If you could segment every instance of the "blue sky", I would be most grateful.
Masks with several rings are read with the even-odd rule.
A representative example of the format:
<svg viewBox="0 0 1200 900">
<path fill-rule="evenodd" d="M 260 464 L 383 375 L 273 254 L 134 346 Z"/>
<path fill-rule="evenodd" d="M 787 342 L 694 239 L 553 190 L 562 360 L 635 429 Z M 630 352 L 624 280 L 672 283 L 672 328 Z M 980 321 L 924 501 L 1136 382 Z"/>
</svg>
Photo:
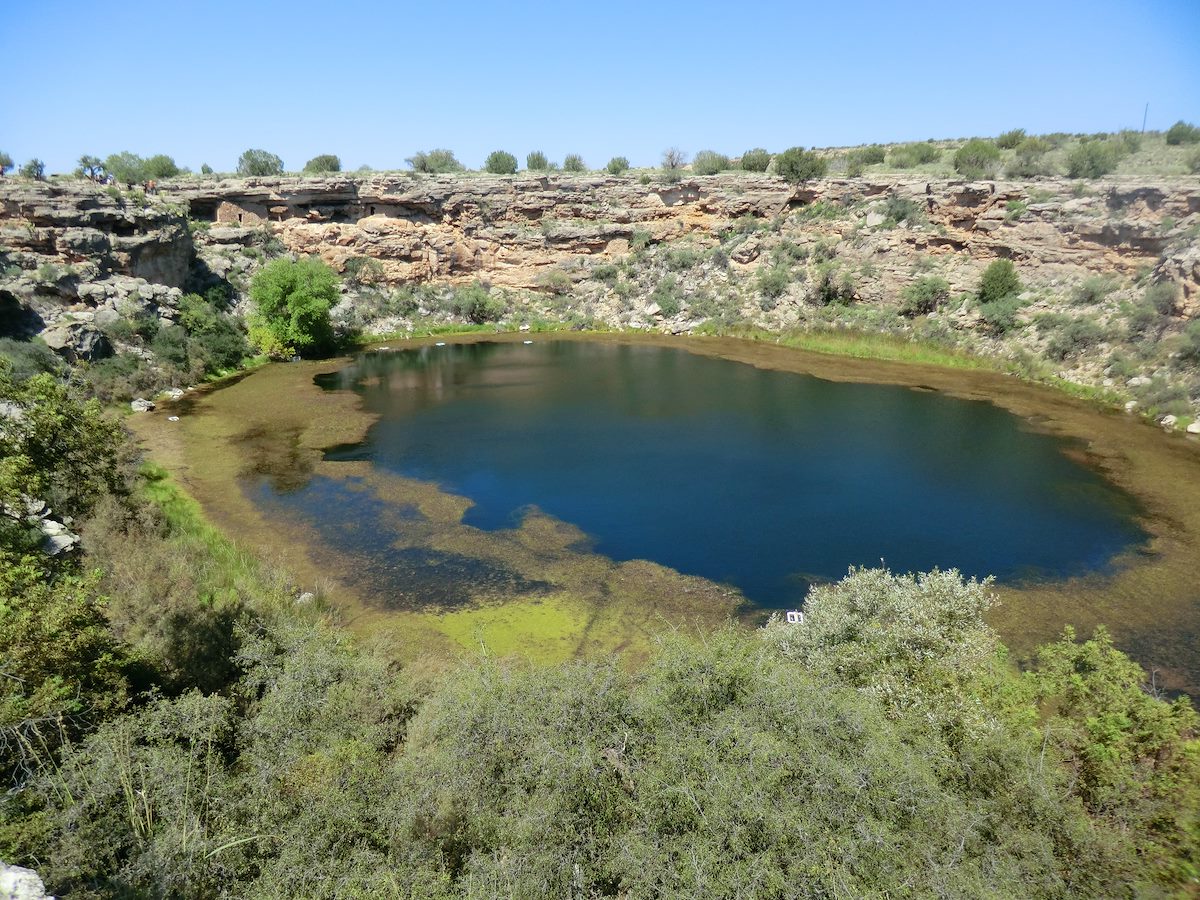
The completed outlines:
<svg viewBox="0 0 1200 900">
<path fill-rule="evenodd" d="M 243 149 L 259 146 L 280 155 L 290 170 L 321 152 L 337 153 L 346 167 L 398 168 L 415 150 L 449 146 L 467 166 L 479 166 L 489 150 L 505 148 L 522 159 L 539 148 L 554 160 L 575 151 L 596 168 L 617 154 L 637 165 L 655 165 L 665 147 L 738 153 L 750 147 L 820 146 L 994 134 L 1018 126 L 1032 132 L 1108 130 L 1140 126 L 1145 102 L 1150 104 L 1148 128 L 1164 129 L 1179 118 L 1200 123 L 1200 0 L 949 2 L 699 2 L 491 3 L 323 2 L 121 2 L 114 4 L 0 1 L 0 147 L 19 164 L 36 155 L 54 172 L 70 170 L 81 153 L 169 153 L 181 165 L 231 170 Z"/>
</svg>

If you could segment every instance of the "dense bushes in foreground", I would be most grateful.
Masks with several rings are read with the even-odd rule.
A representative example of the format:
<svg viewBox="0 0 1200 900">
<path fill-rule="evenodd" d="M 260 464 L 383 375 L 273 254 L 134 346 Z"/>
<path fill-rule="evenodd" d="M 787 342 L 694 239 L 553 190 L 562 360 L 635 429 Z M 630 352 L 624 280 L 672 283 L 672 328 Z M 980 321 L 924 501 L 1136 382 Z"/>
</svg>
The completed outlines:
<svg viewBox="0 0 1200 900">
<path fill-rule="evenodd" d="M 646 668 L 632 673 L 611 659 L 544 667 L 474 657 L 436 673 L 402 670 L 356 644 L 198 523 L 193 512 L 156 479 L 146 483 L 165 511 L 123 497 L 111 430 L 62 430 L 82 410 L 44 375 L 33 392 L 0 378 L 0 399 L 27 411 L 28 421 L 56 423 L 55 446 L 81 441 L 88 452 L 65 456 L 45 490 L 66 479 L 65 509 L 88 515 L 85 562 L 48 562 L 11 530 L 0 531 L 5 602 L 0 605 L 0 748 L 10 789 L 0 799 L 0 859 L 35 866 L 62 897 L 802 897 L 945 896 L 1098 897 L 1185 892 L 1196 883 L 1199 750 L 1196 715 L 1186 701 L 1166 703 L 1142 691 L 1143 674 L 1100 633 L 1082 644 L 1070 634 L 1043 650 L 1033 671 L 1018 676 L 982 615 L 993 601 L 989 586 L 946 572 L 912 577 L 864 570 L 811 594 L 806 623 L 665 639 Z M 20 472 L 43 450 L 40 428 L 6 437 L 4 471 Z M 75 464 L 102 477 L 69 479 Z"/>
</svg>

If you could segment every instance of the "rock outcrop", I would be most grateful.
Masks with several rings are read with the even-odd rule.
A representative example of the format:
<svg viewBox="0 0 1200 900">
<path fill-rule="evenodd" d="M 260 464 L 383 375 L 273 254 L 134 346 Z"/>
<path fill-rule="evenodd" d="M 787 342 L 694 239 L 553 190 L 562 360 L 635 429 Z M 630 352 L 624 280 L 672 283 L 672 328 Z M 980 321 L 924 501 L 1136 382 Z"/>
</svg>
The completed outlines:
<svg viewBox="0 0 1200 900">
<path fill-rule="evenodd" d="M 934 323 L 968 350 L 1032 356 L 1055 365 L 1070 357 L 1070 379 L 1109 387 L 1120 378 L 1177 379 L 1167 356 L 1130 373 L 1128 360 L 1114 364 L 1108 336 L 1086 360 L 1062 334 L 1056 344 L 1049 328 L 1026 328 L 1048 314 L 1060 330 L 1078 319 L 1098 323 L 1105 335 L 1133 334 L 1128 307 L 1153 280 L 1177 284 L 1176 295 L 1155 325 L 1158 337 L 1175 339 L 1200 312 L 1200 178 L 1187 177 L 1134 180 L 933 181 L 904 175 L 820 180 L 796 186 L 768 174 L 730 173 L 677 181 L 589 174 L 416 176 L 412 174 L 177 180 L 149 199 L 80 181 L 47 184 L 9 179 L 0 184 L 0 336 L 23 338 L 40 333 L 55 350 L 71 361 L 92 361 L 110 353 L 120 320 L 176 323 L 182 289 L 224 282 L 242 302 L 251 277 L 264 260 L 279 253 L 314 254 L 349 276 L 370 260 L 371 284 L 350 278 L 342 310 L 356 327 L 404 330 L 408 313 L 378 313 L 388 289 L 419 283 L 458 285 L 476 281 L 510 292 L 506 303 L 526 321 L 537 315 L 685 332 L 715 315 L 771 330 L 852 323 L 863 328 L 862 310 L 890 311 L 894 330 L 905 331 L 907 318 L 895 323 L 904 290 L 931 272 L 946 282 L 948 299 L 973 295 L 985 266 L 999 258 L 1015 262 L 1023 285 L 1021 329 L 1001 339 L 970 302 L 945 303 Z M 1106 303 L 1078 300 L 1078 290 L 1093 275 L 1120 285 Z M 777 268 L 786 270 L 782 293 L 763 292 L 766 277 Z M 676 299 L 651 294 L 667 278 L 679 290 Z M 420 303 L 416 316 L 452 315 Z M 1156 403 L 1157 386 L 1136 396 Z M 856 316 L 837 317 L 850 303 Z"/>
</svg>

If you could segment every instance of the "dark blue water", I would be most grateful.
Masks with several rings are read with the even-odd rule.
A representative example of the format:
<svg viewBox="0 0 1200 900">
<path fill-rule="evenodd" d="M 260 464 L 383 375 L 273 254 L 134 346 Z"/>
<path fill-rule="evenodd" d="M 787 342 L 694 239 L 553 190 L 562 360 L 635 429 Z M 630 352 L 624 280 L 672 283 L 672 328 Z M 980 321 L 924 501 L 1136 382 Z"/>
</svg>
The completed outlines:
<svg viewBox="0 0 1200 900">
<path fill-rule="evenodd" d="M 326 458 L 368 460 L 385 472 L 432 481 L 475 502 L 463 521 L 482 529 L 514 528 L 530 505 L 573 524 L 591 536 L 596 551 L 619 560 L 642 558 L 739 587 L 749 599 L 765 606 L 794 606 L 812 582 L 840 578 L 850 566 L 885 564 L 897 572 L 956 567 L 968 574 L 1011 580 L 1072 575 L 1105 567 L 1114 555 L 1144 540 L 1132 499 L 1064 455 L 1062 441 L 1023 429 L 1021 420 L 991 405 L 893 386 L 835 383 L 660 347 L 597 342 L 539 340 L 532 343 L 477 343 L 364 355 L 344 371 L 319 379 L 325 389 L 354 389 L 380 418 L 362 444 L 331 449 Z M 332 501 L 325 487 L 307 504 L 304 490 L 291 498 L 319 522 Z"/>
</svg>

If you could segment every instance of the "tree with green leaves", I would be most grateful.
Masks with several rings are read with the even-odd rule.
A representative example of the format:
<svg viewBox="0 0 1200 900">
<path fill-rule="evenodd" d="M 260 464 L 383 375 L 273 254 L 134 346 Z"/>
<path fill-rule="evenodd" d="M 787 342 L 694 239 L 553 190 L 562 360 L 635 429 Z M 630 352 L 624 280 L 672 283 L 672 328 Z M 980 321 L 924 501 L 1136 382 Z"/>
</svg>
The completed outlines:
<svg viewBox="0 0 1200 900">
<path fill-rule="evenodd" d="M 129 151 L 120 151 L 122 152 L 108 155 L 103 164 L 104 169 L 118 182 L 126 184 L 137 184 L 146 180 L 145 171 L 145 161 L 139 156 Z"/>
<path fill-rule="evenodd" d="M 333 154 L 321 154 L 309 160 L 305 165 L 303 171 L 310 174 L 333 173 L 340 172 L 342 168 L 340 158 Z"/>
<path fill-rule="evenodd" d="M 463 171 L 465 167 L 456 158 L 453 151 L 442 148 L 429 151 L 419 151 L 411 157 L 406 159 L 406 163 L 416 172 L 427 174 L 443 174 Z"/>
<path fill-rule="evenodd" d="M 500 175 L 508 175 L 515 174 L 517 170 L 517 160 L 514 155 L 502 150 L 497 150 L 489 154 L 484 163 L 484 168 L 488 173 Z"/>
<path fill-rule="evenodd" d="M 571 153 L 566 155 L 563 162 L 563 169 L 565 172 L 578 173 L 586 172 L 586 166 L 582 157 L 578 154 Z"/>
<path fill-rule="evenodd" d="M 45 176 L 45 166 L 44 162 L 37 158 L 33 158 L 24 164 L 20 170 L 20 176 L 33 180 L 44 180 Z"/>
<path fill-rule="evenodd" d="M 988 265 L 981 277 L 978 293 L 979 303 L 989 303 L 1021 292 L 1022 286 L 1014 265 L 1010 259 L 997 259 Z"/>
<path fill-rule="evenodd" d="M 743 153 L 740 162 L 741 169 L 745 171 L 760 172 L 765 172 L 769 165 L 772 157 L 768 151 L 762 148 L 754 148 Z"/>
<path fill-rule="evenodd" d="M 265 150 L 259 149 L 248 149 L 241 154 L 238 161 L 236 170 L 239 175 L 259 177 L 278 175 L 283 174 L 283 163 L 280 157 Z"/>
<path fill-rule="evenodd" d="M 994 142 L 980 139 L 973 139 L 968 141 L 954 153 L 953 162 L 955 171 L 967 178 L 993 177 L 998 169 L 1001 157 L 1000 149 Z"/>
<path fill-rule="evenodd" d="M 547 171 L 551 169 L 552 165 L 544 153 L 540 151 L 532 151 L 527 154 L 526 163 L 527 170 L 532 171 Z"/>
<path fill-rule="evenodd" d="M 814 151 L 805 150 L 801 147 L 792 147 L 777 155 L 775 159 L 776 174 L 793 184 L 822 177 L 827 172 L 828 162 Z"/>
<path fill-rule="evenodd" d="M 256 308 L 249 318 L 249 341 L 261 352 L 273 358 L 287 358 L 294 355 L 312 356 L 330 352 L 336 347 L 329 311 L 339 298 L 338 278 L 335 272 L 321 261 L 313 258 L 290 259 L 280 258 L 271 262 L 255 275 L 249 292 Z"/>
<path fill-rule="evenodd" d="M 105 171 L 103 161 L 97 157 L 85 154 L 81 156 L 78 162 L 78 173 L 87 178 L 92 180 L 96 180 L 104 175 Z"/>
<path fill-rule="evenodd" d="M 143 166 L 145 178 L 149 180 L 172 178 L 180 174 L 180 169 L 171 156 L 164 154 L 157 154 L 145 160 Z"/>
<path fill-rule="evenodd" d="M 4 175 L 8 169 L 12 168 L 14 164 L 11 156 L 6 152 L 0 151 L 0 178 Z"/>
<path fill-rule="evenodd" d="M 610 159 L 606 166 L 606 170 L 613 175 L 621 175 L 628 171 L 630 167 L 629 160 L 622 156 L 617 156 Z"/>
</svg>

